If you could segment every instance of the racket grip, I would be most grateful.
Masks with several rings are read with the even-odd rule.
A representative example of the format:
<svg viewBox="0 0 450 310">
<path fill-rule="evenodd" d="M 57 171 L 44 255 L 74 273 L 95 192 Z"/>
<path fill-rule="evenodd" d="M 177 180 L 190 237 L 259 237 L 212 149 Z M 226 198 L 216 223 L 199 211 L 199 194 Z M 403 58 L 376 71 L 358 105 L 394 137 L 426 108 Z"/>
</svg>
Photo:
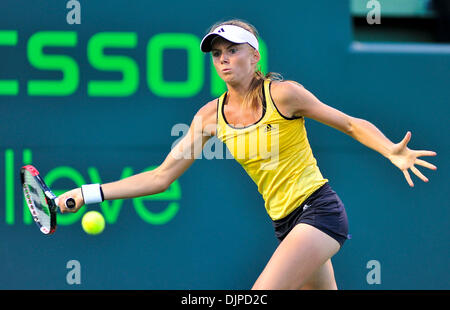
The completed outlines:
<svg viewBox="0 0 450 310">
<path fill-rule="evenodd" d="M 76 203 L 74 199 L 72 198 L 67 198 L 65 202 L 65 206 L 69 209 L 71 209 L 75 207 L 76 205 Z M 58 206 L 59 203 L 59 199 L 57 198 L 56 197 L 55 201 Z"/>
<path fill-rule="evenodd" d="M 74 199 L 72 198 L 67 198 L 65 202 L 66 207 L 70 209 L 74 208 L 76 205 L 76 203 Z"/>
</svg>

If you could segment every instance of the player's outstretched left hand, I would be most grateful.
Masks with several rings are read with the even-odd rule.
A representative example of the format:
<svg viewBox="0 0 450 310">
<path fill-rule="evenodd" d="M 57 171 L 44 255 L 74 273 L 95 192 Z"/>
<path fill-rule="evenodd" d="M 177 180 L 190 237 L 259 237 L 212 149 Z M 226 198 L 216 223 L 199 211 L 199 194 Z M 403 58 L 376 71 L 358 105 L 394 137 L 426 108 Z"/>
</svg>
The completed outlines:
<svg viewBox="0 0 450 310">
<path fill-rule="evenodd" d="M 427 168 L 432 170 L 436 170 L 438 168 L 432 164 L 428 162 L 418 158 L 422 156 L 436 156 L 436 152 L 432 151 L 420 150 L 412 150 L 407 147 L 407 145 L 411 138 L 411 133 L 409 130 L 401 142 L 394 145 L 389 156 L 390 161 L 402 171 L 409 186 L 413 187 L 414 185 L 409 173 L 408 170 L 409 169 L 418 177 L 425 182 L 429 182 L 428 178 L 423 175 L 414 165 L 419 165 Z"/>
</svg>

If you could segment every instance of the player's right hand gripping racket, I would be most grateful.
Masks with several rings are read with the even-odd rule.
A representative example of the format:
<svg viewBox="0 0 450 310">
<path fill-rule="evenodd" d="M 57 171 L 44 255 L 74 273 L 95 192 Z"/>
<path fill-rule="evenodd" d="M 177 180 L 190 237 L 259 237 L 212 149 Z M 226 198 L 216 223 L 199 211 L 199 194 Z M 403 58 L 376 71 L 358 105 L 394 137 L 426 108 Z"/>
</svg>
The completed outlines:
<svg viewBox="0 0 450 310">
<path fill-rule="evenodd" d="M 26 203 L 34 220 L 38 226 L 41 232 L 47 235 L 54 233 L 57 225 L 56 219 L 58 206 L 58 199 L 44 182 L 36 168 L 30 165 L 28 165 L 21 168 L 21 180 Z M 66 208 L 73 208 L 77 205 L 73 198 L 68 198 L 65 202 Z"/>
</svg>

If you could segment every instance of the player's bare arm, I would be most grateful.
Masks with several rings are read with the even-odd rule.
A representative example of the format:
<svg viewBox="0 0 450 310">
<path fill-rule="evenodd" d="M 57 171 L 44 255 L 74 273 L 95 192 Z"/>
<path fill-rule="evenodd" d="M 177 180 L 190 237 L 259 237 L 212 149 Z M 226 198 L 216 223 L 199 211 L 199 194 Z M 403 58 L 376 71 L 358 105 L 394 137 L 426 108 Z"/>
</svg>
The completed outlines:
<svg viewBox="0 0 450 310">
<path fill-rule="evenodd" d="M 216 109 L 216 99 L 204 105 L 204 106 L 196 113 L 186 134 L 169 153 L 161 165 L 150 171 L 140 173 L 114 182 L 102 184 L 101 186 L 105 200 L 125 199 L 151 195 L 163 192 L 192 165 L 196 158 L 198 158 L 205 144 L 215 133 Z M 80 187 L 60 195 L 60 201 L 65 201 L 65 197 L 70 197 L 76 200 L 76 208 L 69 209 L 61 203 L 59 205 L 61 212 L 75 212 L 84 205 L 84 202 Z"/>
<path fill-rule="evenodd" d="M 396 144 L 391 141 L 374 125 L 366 120 L 350 116 L 322 102 L 300 84 L 290 81 L 274 83 L 272 93 L 274 99 L 287 116 L 302 116 L 313 119 L 317 121 L 339 130 L 347 134 L 364 145 L 376 151 L 388 159 L 397 167 L 402 171 L 408 184 L 412 187 L 414 184 L 409 174 L 408 168 L 425 183 L 429 180 L 414 165 L 419 165 L 434 170 L 438 169 L 433 165 L 417 157 L 424 156 L 435 156 L 436 152 L 421 150 L 411 150 L 407 146 L 412 134 L 408 131 L 402 141 Z"/>
</svg>

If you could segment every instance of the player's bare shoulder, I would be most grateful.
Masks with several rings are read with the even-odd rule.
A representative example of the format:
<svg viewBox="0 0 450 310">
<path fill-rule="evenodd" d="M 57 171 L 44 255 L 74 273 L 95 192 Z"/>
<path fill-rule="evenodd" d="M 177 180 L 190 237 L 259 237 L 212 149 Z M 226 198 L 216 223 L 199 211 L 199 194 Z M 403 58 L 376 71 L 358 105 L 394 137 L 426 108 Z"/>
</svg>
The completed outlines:
<svg viewBox="0 0 450 310">
<path fill-rule="evenodd" d="M 300 89 L 304 89 L 303 85 L 295 81 L 291 80 L 284 80 L 282 81 L 273 81 L 271 87 L 271 92 L 272 96 L 277 98 L 278 99 L 284 99 L 289 98 L 296 95 L 294 94 Z"/>
<path fill-rule="evenodd" d="M 202 126 L 204 133 L 209 135 L 212 136 L 216 135 L 216 131 L 217 109 L 217 99 L 214 99 L 202 106 L 198 111 L 195 116 L 197 119 L 201 120 Z"/>
<path fill-rule="evenodd" d="M 298 98 L 301 93 L 305 91 L 304 86 L 295 81 L 289 80 L 283 81 L 274 81 L 271 86 L 271 93 L 272 97 L 276 104 L 279 110 L 284 116 L 291 117 L 296 117 L 300 116 L 295 111 L 295 107 L 292 103 Z"/>
</svg>

